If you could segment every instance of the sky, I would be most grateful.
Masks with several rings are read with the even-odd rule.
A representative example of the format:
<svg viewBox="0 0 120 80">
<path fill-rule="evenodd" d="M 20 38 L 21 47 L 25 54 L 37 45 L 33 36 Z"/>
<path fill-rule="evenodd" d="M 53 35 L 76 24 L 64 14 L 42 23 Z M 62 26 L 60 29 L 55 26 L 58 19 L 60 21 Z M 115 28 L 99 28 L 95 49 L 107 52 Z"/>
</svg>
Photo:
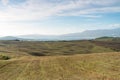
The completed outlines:
<svg viewBox="0 0 120 80">
<path fill-rule="evenodd" d="M 116 28 L 120 27 L 120 0 L 0 0 L 0 36 L 10 36 L 23 35 L 32 34 L 51 35 L 59 35 L 63 34 L 81 32 L 86 30 L 105 29 L 109 29 Z"/>
</svg>

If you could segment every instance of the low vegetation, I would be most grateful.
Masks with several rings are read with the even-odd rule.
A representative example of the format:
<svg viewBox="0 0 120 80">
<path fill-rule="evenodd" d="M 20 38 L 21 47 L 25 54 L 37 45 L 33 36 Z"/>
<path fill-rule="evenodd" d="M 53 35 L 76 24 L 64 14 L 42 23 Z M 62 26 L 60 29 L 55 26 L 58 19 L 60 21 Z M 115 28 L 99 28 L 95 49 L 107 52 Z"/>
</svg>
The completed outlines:
<svg viewBox="0 0 120 80">
<path fill-rule="evenodd" d="M 120 51 L 120 40 L 119 42 L 117 41 L 118 42 L 112 41 L 98 41 L 98 39 L 96 40 L 90 40 L 74 41 L 53 41 L 55 42 L 49 41 L 45 41 L 47 42 L 43 41 L 44 42 L 37 41 L 0 41 L 0 53 L 4 54 L 4 53 L 9 55 L 13 57 L 26 55 L 39 56 L 45 56 L 62 55 L 68 55 L 81 54 L 98 53 L 109 52 L 113 52 Z"/>
<path fill-rule="evenodd" d="M 95 39 L 97 40 L 91 40 L 71 41 L 58 41 L 54 42 L 50 41 L 45 42 L 33 41 L 0 41 L 0 80 L 120 80 L 120 41 L 114 41 L 108 40 L 110 41 L 105 40 L 101 40 Z"/>
<path fill-rule="evenodd" d="M 9 56 L 1 55 L 0 56 L 0 60 L 7 60 L 11 58 Z"/>
<path fill-rule="evenodd" d="M 0 80 L 120 80 L 120 52 L 116 53 L 109 53 L 85 54 L 78 55 L 64 56 L 48 56 L 42 57 L 28 56 L 24 56 L 20 58 L 15 59 L 6 61 L 0 61 Z"/>
<path fill-rule="evenodd" d="M 94 40 L 101 41 L 109 41 L 120 42 L 120 37 L 101 37 Z"/>
</svg>

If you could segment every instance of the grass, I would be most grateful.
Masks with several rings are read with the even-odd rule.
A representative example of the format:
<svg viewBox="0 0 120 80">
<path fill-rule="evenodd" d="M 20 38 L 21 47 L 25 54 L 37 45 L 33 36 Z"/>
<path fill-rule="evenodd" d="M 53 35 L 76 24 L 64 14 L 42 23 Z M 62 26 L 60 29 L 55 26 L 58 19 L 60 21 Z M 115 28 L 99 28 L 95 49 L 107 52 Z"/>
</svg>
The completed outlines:
<svg viewBox="0 0 120 80">
<path fill-rule="evenodd" d="M 120 37 L 101 37 L 94 40 L 101 41 L 111 41 L 109 42 L 113 41 L 116 42 L 120 42 Z"/>
<path fill-rule="evenodd" d="M 90 41 L 84 40 L 82 41 L 58 41 L 54 42 L 50 41 L 46 42 L 34 41 L 0 41 L 0 54 L 6 54 L 10 56 L 11 57 L 17 57 L 25 55 L 44 56 L 62 55 L 67 55 L 82 54 L 95 53 L 112 52 L 120 51 L 120 43 L 118 42 L 112 42 L 96 41 Z"/>
<path fill-rule="evenodd" d="M 10 57 L 5 55 L 0 55 L 0 60 L 6 60 L 10 59 Z"/>
<path fill-rule="evenodd" d="M 79 55 L 63 56 L 50 56 L 40 57 L 28 56 L 24 56 L 20 58 L 13 59 L 6 61 L 0 61 L 0 80 L 120 80 L 120 54 L 119 52 L 117 53 L 106 53 L 84 54 Z"/>
<path fill-rule="evenodd" d="M 58 41 L 54 42 L 50 41 L 46 42 L 28 41 L 0 41 L 0 80 L 120 80 L 120 43 L 118 40 L 117 42 L 113 41 L 106 41 L 88 40 L 84 40 L 82 41 Z"/>
</svg>

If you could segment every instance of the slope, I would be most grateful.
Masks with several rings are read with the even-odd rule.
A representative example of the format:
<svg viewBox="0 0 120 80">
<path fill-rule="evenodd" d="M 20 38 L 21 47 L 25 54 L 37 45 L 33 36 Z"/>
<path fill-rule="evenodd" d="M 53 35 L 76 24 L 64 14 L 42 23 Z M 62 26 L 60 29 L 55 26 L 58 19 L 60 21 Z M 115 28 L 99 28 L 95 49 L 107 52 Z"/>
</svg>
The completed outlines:
<svg viewBox="0 0 120 80">
<path fill-rule="evenodd" d="M 28 56 L 24 56 L 20 58 L 13 59 L 6 61 L 0 60 L 0 80 L 120 80 L 120 52 L 118 53 L 105 53 L 89 54 L 85 54 L 70 56 L 54 56 L 38 57 Z"/>
</svg>

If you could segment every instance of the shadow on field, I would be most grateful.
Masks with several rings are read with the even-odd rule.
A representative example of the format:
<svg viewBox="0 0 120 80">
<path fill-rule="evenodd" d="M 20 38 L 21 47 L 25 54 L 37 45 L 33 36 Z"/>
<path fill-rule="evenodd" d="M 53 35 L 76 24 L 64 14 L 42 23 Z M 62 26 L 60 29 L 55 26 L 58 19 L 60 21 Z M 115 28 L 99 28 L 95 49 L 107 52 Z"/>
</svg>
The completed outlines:
<svg viewBox="0 0 120 80">
<path fill-rule="evenodd" d="M 43 53 L 37 52 L 29 52 L 28 54 L 32 55 L 33 56 L 47 56 Z"/>
</svg>

